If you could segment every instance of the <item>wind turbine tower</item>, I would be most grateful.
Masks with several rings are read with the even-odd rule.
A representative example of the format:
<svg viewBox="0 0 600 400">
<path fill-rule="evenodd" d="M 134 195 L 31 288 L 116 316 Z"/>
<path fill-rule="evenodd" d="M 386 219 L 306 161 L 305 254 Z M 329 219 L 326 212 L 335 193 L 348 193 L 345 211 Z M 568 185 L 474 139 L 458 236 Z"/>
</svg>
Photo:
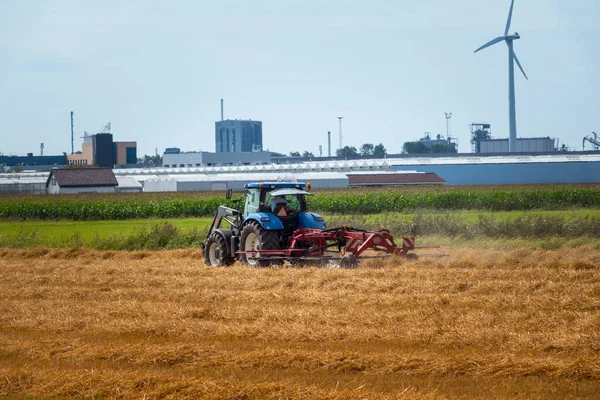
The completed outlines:
<svg viewBox="0 0 600 400">
<path fill-rule="evenodd" d="M 492 40 L 478 48 L 475 53 L 479 51 L 502 41 L 506 42 L 508 49 L 509 85 L 509 152 L 516 152 L 517 131 L 516 126 L 515 88 L 514 79 L 514 64 L 515 62 L 527 80 L 528 79 L 513 49 L 513 41 L 521 38 L 517 32 L 511 35 L 508 34 L 510 28 L 514 4 L 514 0 L 511 0 L 511 4 L 504 34 Z"/>
</svg>

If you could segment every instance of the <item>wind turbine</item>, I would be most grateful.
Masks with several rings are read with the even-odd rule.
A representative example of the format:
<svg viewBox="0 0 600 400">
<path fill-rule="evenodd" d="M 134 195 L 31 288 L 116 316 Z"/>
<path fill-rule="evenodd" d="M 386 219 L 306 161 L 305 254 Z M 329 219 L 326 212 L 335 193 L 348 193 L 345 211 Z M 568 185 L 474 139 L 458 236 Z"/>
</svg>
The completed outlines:
<svg viewBox="0 0 600 400">
<path fill-rule="evenodd" d="M 509 152 L 516 152 L 516 142 L 517 138 L 516 127 L 515 90 L 514 77 L 514 62 L 515 62 L 525 77 L 527 79 L 528 79 L 513 49 L 513 41 L 521 38 L 517 32 L 511 35 L 508 34 L 510 28 L 514 4 L 514 0 L 512 0 L 506 25 L 504 35 L 496 38 L 478 48 L 474 53 L 500 42 L 504 40 L 508 46 L 509 70 L 509 125 L 510 129 L 509 136 Z"/>
</svg>

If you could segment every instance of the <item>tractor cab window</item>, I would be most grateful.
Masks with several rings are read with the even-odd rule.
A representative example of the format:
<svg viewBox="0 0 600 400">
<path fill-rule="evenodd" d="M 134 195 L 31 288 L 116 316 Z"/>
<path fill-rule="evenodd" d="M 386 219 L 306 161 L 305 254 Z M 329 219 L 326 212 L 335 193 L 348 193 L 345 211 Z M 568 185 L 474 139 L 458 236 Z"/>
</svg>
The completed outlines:
<svg viewBox="0 0 600 400">
<path fill-rule="evenodd" d="M 249 189 L 248 193 L 246 197 L 246 201 L 244 211 L 244 218 L 250 214 L 255 213 L 259 211 L 260 201 L 259 189 Z"/>
<path fill-rule="evenodd" d="M 281 203 L 285 204 L 288 209 L 295 212 L 302 212 L 303 208 L 304 200 L 302 195 L 291 194 L 289 195 L 271 196 L 268 192 L 265 197 L 265 205 L 269 212 L 273 212 L 272 207 L 276 205 Z"/>
<path fill-rule="evenodd" d="M 286 195 L 288 196 L 284 196 L 286 200 L 288 203 L 288 207 L 289 207 L 296 212 L 301 212 L 301 203 L 297 195 Z"/>
</svg>

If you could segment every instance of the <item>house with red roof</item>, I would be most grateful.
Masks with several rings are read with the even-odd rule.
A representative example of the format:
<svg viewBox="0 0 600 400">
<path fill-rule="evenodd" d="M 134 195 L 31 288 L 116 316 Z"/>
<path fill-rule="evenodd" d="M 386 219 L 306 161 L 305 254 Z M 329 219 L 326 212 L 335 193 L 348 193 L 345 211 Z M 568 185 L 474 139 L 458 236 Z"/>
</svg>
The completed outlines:
<svg viewBox="0 0 600 400">
<path fill-rule="evenodd" d="M 113 193 L 118 185 L 118 182 L 113 172 L 112 168 L 65 168 L 61 169 L 52 169 L 46 182 L 47 194 L 88 193 Z"/>
</svg>

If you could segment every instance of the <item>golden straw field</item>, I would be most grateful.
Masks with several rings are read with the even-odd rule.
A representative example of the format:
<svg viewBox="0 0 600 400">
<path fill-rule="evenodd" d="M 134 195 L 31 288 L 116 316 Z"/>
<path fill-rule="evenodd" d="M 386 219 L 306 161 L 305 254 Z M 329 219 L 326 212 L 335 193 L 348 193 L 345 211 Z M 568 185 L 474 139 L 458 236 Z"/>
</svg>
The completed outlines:
<svg viewBox="0 0 600 400">
<path fill-rule="evenodd" d="M 199 250 L 124 252 L 39 248 L 31 249 L 0 249 L 0 398 L 67 398 L 332 399 L 488 399 L 497 398 L 540 399 L 600 399 L 600 251 L 586 248 L 548 251 L 518 250 L 506 252 L 477 249 L 441 249 L 451 256 L 416 260 L 367 261 L 355 270 L 304 268 L 251 269 L 246 267 L 206 268 Z"/>
</svg>

